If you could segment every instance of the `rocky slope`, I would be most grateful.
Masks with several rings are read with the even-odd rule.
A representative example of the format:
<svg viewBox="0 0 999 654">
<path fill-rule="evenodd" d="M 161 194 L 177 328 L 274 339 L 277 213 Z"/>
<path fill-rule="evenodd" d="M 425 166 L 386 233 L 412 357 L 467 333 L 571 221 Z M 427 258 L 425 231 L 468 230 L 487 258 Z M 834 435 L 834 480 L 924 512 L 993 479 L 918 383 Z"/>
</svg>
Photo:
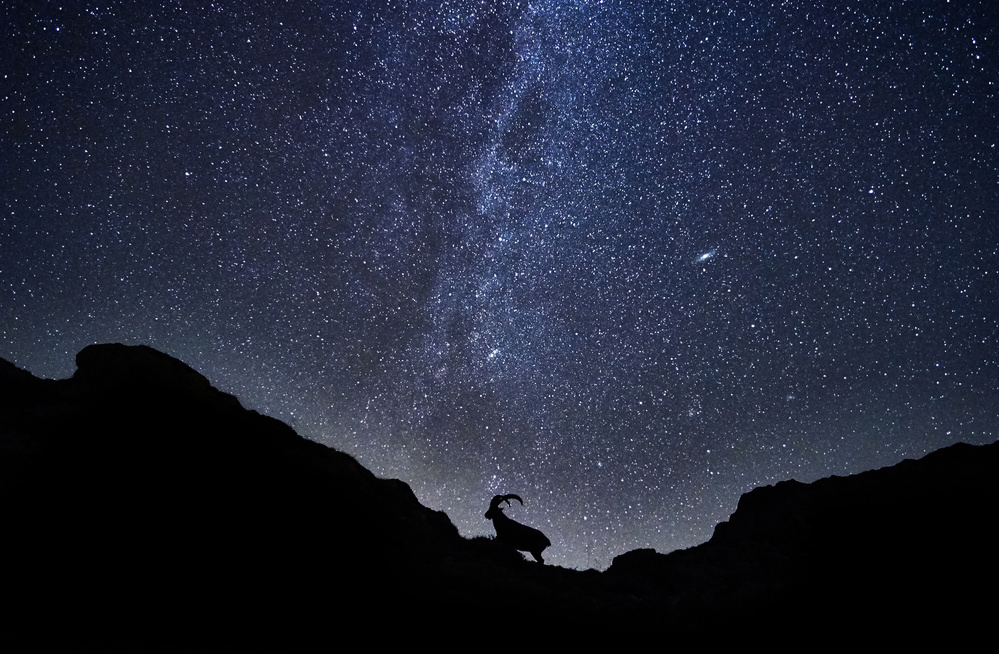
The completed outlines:
<svg viewBox="0 0 999 654">
<path fill-rule="evenodd" d="M 240 648 L 343 644 L 347 635 L 408 642 L 413 634 L 514 640 L 524 629 L 557 642 L 606 637 L 621 641 L 644 636 L 735 638 L 799 635 L 985 631 L 997 604 L 988 595 L 997 580 L 992 522 L 999 497 L 999 444 L 980 447 L 960 445 L 883 470 L 806 484 L 791 481 L 745 494 L 735 514 L 702 546 L 665 555 L 648 550 L 622 554 L 604 574 L 537 566 L 489 539 L 462 540 L 446 515 L 421 506 L 406 483 L 378 479 L 347 455 L 301 438 L 281 422 L 247 410 L 180 361 L 144 346 L 100 345 L 83 349 L 71 380 L 40 380 L 0 359 L 0 559 L 4 567 L 0 633 L 13 642 L 70 642 L 177 643 Z"/>
</svg>

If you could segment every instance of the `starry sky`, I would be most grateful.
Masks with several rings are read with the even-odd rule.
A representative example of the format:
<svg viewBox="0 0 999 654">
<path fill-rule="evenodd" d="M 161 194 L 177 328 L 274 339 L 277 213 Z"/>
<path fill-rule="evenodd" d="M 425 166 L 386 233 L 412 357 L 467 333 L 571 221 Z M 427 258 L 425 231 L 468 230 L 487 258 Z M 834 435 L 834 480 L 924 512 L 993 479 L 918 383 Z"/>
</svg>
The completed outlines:
<svg viewBox="0 0 999 654">
<path fill-rule="evenodd" d="M 516 493 L 525 499 L 507 514 L 544 530 L 554 542 L 545 559 L 567 567 L 606 567 L 615 555 L 643 546 L 666 552 L 705 541 L 748 489 L 786 479 L 811 480 L 889 465 L 956 442 L 985 443 L 999 439 L 999 103 L 999 13 L 992 2 L 803 1 L 477 0 L 50 2 L 39 0 L 0 7 L 0 355 L 44 378 L 71 376 L 76 352 L 92 342 L 144 343 L 182 359 L 250 408 L 280 418 L 308 437 L 352 454 L 374 473 L 407 481 L 424 504 L 447 512 L 465 536 L 494 533 L 483 515 L 493 494 Z"/>
</svg>

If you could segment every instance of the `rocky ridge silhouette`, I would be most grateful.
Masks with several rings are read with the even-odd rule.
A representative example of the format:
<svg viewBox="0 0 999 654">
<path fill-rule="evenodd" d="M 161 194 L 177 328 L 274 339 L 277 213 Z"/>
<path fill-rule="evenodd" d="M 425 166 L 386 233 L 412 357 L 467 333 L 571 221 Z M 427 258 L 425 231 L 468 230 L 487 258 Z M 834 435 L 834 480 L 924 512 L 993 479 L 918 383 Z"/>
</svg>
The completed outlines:
<svg viewBox="0 0 999 654">
<path fill-rule="evenodd" d="M 351 457 L 300 437 L 284 423 L 248 410 L 186 364 L 148 347 L 113 344 L 88 346 L 77 357 L 78 371 L 68 380 L 41 380 L 0 359 L 0 519 L 5 577 L 0 633 L 19 640 L 162 642 L 239 647 L 342 643 L 347 634 L 367 633 L 387 619 L 394 626 L 378 638 L 407 637 L 435 625 L 450 637 L 479 633 L 487 620 L 514 614 L 555 641 L 590 640 L 598 634 L 621 641 L 645 635 L 767 637 L 778 623 L 782 633 L 893 634 L 930 629 L 971 632 L 990 624 L 996 603 L 981 594 L 997 581 L 991 522 L 999 497 L 999 443 L 977 447 L 960 444 L 891 468 L 806 484 L 790 481 L 746 493 L 735 512 L 704 545 L 668 554 L 642 550 L 621 554 L 605 573 L 538 566 L 490 538 L 463 539 L 445 514 L 422 506 L 405 482 L 377 478 Z"/>
</svg>

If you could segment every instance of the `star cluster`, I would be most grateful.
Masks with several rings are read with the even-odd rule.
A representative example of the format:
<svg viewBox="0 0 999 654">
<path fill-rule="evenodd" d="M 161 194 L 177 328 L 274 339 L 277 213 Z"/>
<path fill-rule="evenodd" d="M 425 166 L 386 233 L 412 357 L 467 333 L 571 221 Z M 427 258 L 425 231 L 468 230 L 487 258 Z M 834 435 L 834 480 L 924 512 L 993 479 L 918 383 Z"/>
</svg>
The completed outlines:
<svg viewBox="0 0 999 654">
<path fill-rule="evenodd" d="M 888 465 L 958 441 L 992 443 L 998 435 L 999 122 L 996 14 L 990 3 L 555 0 L 200 3 L 177 0 L 159 3 L 13 3 L 2 10 L 0 101 L 0 355 L 44 377 L 71 375 L 74 353 L 93 342 L 145 343 L 182 359 L 247 406 L 287 421 L 304 435 L 352 454 L 377 474 L 407 480 L 424 503 L 447 512 L 466 536 L 491 533 L 482 515 L 494 493 L 518 493 L 527 503 L 509 514 L 548 532 L 556 565 L 606 567 L 613 556 L 641 546 L 667 551 L 703 542 L 752 487 L 792 478 L 806 481 Z"/>
</svg>

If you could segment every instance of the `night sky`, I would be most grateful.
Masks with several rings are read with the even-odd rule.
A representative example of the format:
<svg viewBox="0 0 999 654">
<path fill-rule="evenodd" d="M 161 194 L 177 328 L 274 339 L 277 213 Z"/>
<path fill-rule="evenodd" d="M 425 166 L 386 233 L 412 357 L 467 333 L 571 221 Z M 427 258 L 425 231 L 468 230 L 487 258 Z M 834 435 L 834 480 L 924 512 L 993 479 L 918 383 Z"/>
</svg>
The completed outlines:
<svg viewBox="0 0 999 654">
<path fill-rule="evenodd" d="M 705 541 L 748 489 L 786 479 L 811 480 L 889 465 L 956 442 L 985 443 L 999 439 L 999 15 L 993 2 L 515 1 L 223 2 L 13 2 L 0 8 L 0 355 L 44 378 L 71 376 L 76 352 L 92 342 L 145 343 L 183 360 L 248 407 L 284 420 L 305 436 L 350 453 L 376 474 L 406 480 L 424 504 L 446 511 L 465 536 L 494 533 L 483 515 L 493 494 L 517 493 L 525 500 L 507 513 L 546 532 L 554 544 L 544 556 L 558 565 L 607 567 L 614 555 L 643 546 L 666 552 Z"/>
</svg>

